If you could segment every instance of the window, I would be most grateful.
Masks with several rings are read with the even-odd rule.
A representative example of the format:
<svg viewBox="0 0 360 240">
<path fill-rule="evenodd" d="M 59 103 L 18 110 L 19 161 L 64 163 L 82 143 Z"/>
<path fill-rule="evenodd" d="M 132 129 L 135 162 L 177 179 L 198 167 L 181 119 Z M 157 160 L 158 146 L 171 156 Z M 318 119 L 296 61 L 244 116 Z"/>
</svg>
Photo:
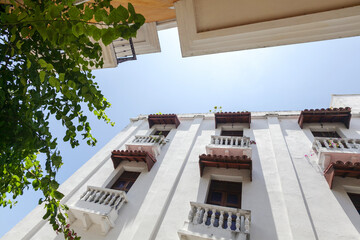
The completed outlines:
<svg viewBox="0 0 360 240">
<path fill-rule="evenodd" d="M 239 208 L 241 208 L 241 199 L 242 183 L 219 181 L 212 180 L 210 186 L 209 195 L 208 193 L 207 203 L 210 204 L 228 207 Z"/>
<path fill-rule="evenodd" d="M 243 131 L 227 131 L 223 130 L 221 133 L 221 136 L 237 136 L 242 137 L 243 135 Z"/>
<path fill-rule="evenodd" d="M 162 136 L 167 137 L 167 135 L 168 135 L 170 131 L 160 131 L 156 130 L 152 135 L 164 135 Z"/>
<path fill-rule="evenodd" d="M 237 208 L 241 208 L 241 199 L 242 183 L 219 181 L 212 180 L 210 186 L 207 202 L 209 204 Z M 231 217 L 231 224 L 230 229 L 235 231 L 236 227 L 236 215 L 230 215 L 226 212 L 223 216 L 223 223 L 221 227 L 226 229 L 229 223 L 228 218 Z M 220 226 L 220 212 L 216 211 L 215 213 L 214 226 Z M 207 214 L 207 219 L 205 225 L 210 225 L 211 221 L 211 217 L 214 210 L 210 209 Z"/>
<path fill-rule="evenodd" d="M 140 174 L 140 172 L 134 172 L 124 171 L 121 175 L 112 186 L 111 189 L 120 190 L 127 192 L 129 191 L 131 187 L 134 183 Z"/>
<path fill-rule="evenodd" d="M 313 136 L 316 137 L 321 137 L 336 138 L 341 138 L 339 134 L 335 131 L 312 131 Z"/>
<path fill-rule="evenodd" d="M 359 214 L 360 214 L 360 194 L 352 193 L 347 193 L 350 199 L 354 205 Z"/>
</svg>

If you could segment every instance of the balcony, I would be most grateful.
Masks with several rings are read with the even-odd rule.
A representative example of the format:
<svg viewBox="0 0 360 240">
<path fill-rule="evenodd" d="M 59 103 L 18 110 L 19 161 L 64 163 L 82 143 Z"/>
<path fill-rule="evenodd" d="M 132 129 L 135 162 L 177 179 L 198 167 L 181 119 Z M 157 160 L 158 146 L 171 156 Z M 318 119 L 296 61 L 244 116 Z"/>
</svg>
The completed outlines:
<svg viewBox="0 0 360 240">
<path fill-rule="evenodd" d="M 356 162 L 360 162 L 360 139 L 338 138 L 327 138 L 315 137 L 312 148 L 318 155 L 319 159 L 319 163 L 322 167 L 325 170 L 331 163 L 335 163 L 336 161 L 349 162 L 355 163 Z"/>
<path fill-rule="evenodd" d="M 223 136 L 222 136 L 211 136 L 211 142 L 210 144 L 206 146 L 206 150 L 207 154 L 217 155 L 230 156 L 240 156 L 245 155 L 249 157 L 251 157 L 252 151 L 250 145 L 250 138 L 246 137 Z"/>
<path fill-rule="evenodd" d="M 179 230 L 178 233 L 180 240 L 189 240 L 194 239 L 198 240 L 202 239 L 206 240 L 211 239 L 247 240 L 250 239 L 251 211 L 247 210 L 219 206 L 201 203 L 190 202 L 191 208 L 188 217 L 188 219 L 185 223 L 183 229 Z"/>
<path fill-rule="evenodd" d="M 135 136 L 135 137 L 130 143 L 126 144 L 126 149 L 131 151 L 135 151 L 135 150 L 148 152 L 154 156 L 158 156 L 160 153 L 162 146 L 165 145 L 165 137 L 160 135 L 160 136 L 151 135 L 149 136 Z"/>
<path fill-rule="evenodd" d="M 118 217 L 118 211 L 126 201 L 126 193 L 123 191 L 97 187 L 92 186 L 88 186 L 87 189 L 80 198 L 73 206 L 69 206 L 69 216 L 71 223 L 76 219 L 80 220 L 85 230 L 87 230 L 92 224 L 96 224 L 100 225 L 102 235 L 106 235 L 110 228 L 114 227 L 115 221 Z"/>
</svg>

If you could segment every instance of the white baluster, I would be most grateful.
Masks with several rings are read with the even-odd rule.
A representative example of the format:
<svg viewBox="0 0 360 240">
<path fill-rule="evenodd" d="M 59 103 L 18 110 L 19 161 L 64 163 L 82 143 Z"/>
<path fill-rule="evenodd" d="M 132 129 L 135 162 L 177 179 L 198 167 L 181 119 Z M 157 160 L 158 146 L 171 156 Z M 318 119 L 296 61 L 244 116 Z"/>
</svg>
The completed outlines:
<svg viewBox="0 0 360 240">
<path fill-rule="evenodd" d="M 189 212 L 188 217 L 189 222 L 193 222 L 194 218 L 194 211 L 195 213 L 194 209 L 197 209 L 195 207 L 191 206 L 191 208 Z"/>
<path fill-rule="evenodd" d="M 118 206 L 122 200 L 122 197 L 118 195 L 116 200 L 114 204 L 115 209 L 117 210 Z"/>
<path fill-rule="evenodd" d="M 238 146 L 239 146 L 239 138 L 235 138 L 235 145 Z"/>
<path fill-rule="evenodd" d="M 216 213 L 216 209 L 212 209 L 211 221 L 209 222 L 211 222 L 210 225 L 213 226 L 214 226 Z"/>
<path fill-rule="evenodd" d="M 219 228 L 222 228 L 224 221 L 224 211 L 220 211 L 219 224 Z"/>
<path fill-rule="evenodd" d="M 250 215 L 245 215 L 245 231 L 243 232 L 248 233 L 250 232 Z"/>
<path fill-rule="evenodd" d="M 244 142 L 244 138 L 241 138 L 241 143 L 240 147 L 244 147 L 245 146 Z"/>
<path fill-rule="evenodd" d="M 331 145 L 331 141 L 330 140 L 326 139 L 327 140 L 323 140 L 324 144 L 327 149 L 331 149 L 330 148 L 329 144 L 330 143 Z M 329 141 L 329 143 L 328 142 Z"/>
<path fill-rule="evenodd" d="M 230 212 L 228 212 L 228 217 L 227 221 L 228 229 L 231 230 L 232 220 L 232 213 Z"/>
<path fill-rule="evenodd" d="M 109 193 L 108 192 L 104 192 L 104 193 L 100 199 L 98 203 L 101 204 L 103 203 Z"/>
<path fill-rule="evenodd" d="M 201 224 L 206 225 L 207 220 L 208 216 L 208 213 L 209 209 L 207 208 L 205 208 L 205 210 L 203 218 L 203 223 Z"/>
<path fill-rule="evenodd" d="M 98 202 L 102 195 L 102 192 L 101 191 L 97 191 L 95 195 L 94 202 Z"/>
<path fill-rule="evenodd" d="M 240 231 L 241 222 L 241 218 L 240 213 L 236 213 L 236 231 Z"/>
<path fill-rule="evenodd" d="M 108 204 L 110 206 L 112 206 L 116 199 L 116 195 L 115 194 L 111 194 L 111 196 L 110 200 Z"/>
<path fill-rule="evenodd" d="M 201 207 L 197 207 L 196 213 L 194 219 L 193 223 L 196 224 L 200 223 L 199 222 L 199 220 L 201 209 Z"/>
<path fill-rule="evenodd" d="M 86 201 L 89 197 L 90 196 L 92 191 L 90 190 L 86 190 L 88 191 L 85 191 L 82 197 L 80 197 L 81 200 Z"/>
</svg>

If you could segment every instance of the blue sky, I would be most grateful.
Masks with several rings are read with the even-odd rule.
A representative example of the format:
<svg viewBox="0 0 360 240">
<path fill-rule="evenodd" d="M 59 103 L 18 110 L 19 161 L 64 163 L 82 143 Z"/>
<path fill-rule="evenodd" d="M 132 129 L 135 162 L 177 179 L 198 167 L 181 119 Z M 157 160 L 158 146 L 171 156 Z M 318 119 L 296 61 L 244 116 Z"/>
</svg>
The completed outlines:
<svg viewBox="0 0 360 240">
<path fill-rule="evenodd" d="M 103 93 L 112 104 L 111 108 L 107 112 L 109 117 L 116 123 L 115 128 L 108 125 L 94 117 L 90 117 L 93 135 L 98 139 L 97 147 L 88 147 L 84 141 L 78 149 L 73 149 L 66 143 L 61 143 L 59 147 L 64 159 L 64 164 L 58 175 L 59 182 L 63 182 L 129 123 L 129 118 L 140 114 L 163 113 L 202 113 L 207 112 L 215 106 L 222 106 L 224 111 L 238 111 L 301 110 L 307 108 L 320 108 L 330 106 L 330 94 L 349 94 L 360 93 L 360 37 L 349 38 L 309 43 L 217 54 L 186 58 L 181 57 L 180 46 L 176 28 L 159 32 L 159 36 L 162 49 L 161 53 L 138 56 L 138 60 L 123 63 L 114 69 L 106 69 L 93 71 Z M 12 209 L 0 209 L 0 238 L 35 207 L 41 195 L 28 190 L 19 200 L 19 204 Z M 64 134 L 62 126 L 52 122 L 54 135 L 61 139 Z"/>
</svg>

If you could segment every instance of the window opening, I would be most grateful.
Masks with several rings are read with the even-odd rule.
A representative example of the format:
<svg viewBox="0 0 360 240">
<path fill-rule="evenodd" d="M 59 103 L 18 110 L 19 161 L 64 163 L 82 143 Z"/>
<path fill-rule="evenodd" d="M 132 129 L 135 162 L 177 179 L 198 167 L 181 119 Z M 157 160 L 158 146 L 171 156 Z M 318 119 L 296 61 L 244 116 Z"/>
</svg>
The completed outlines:
<svg viewBox="0 0 360 240">
<path fill-rule="evenodd" d="M 112 186 L 111 189 L 119 190 L 124 191 L 127 193 L 130 189 L 140 174 L 140 172 L 134 172 L 124 171 L 121 175 Z"/>
<path fill-rule="evenodd" d="M 242 183 L 233 182 L 219 181 L 211 180 L 210 187 L 208 196 L 206 204 L 209 204 L 227 207 L 241 208 L 241 201 Z M 230 229 L 235 230 L 236 228 L 236 215 L 232 215 L 224 214 L 223 223 L 221 227 L 226 229 L 228 226 L 228 218 L 231 217 L 231 224 Z M 215 219 L 214 226 L 219 226 L 219 222 L 220 212 L 215 212 Z M 208 210 L 208 217 L 205 224 L 210 225 L 212 210 Z"/>
<path fill-rule="evenodd" d="M 314 137 L 321 137 L 336 138 L 341 138 L 339 134 L 335 131 L 311 131 Z"/>
<path fill-rule="evenodd" d="M 350 199 L 354 205 L 358 213 L 360 214 L 360 194 L 352 193 L 347 193 Z"/>
<path fill-rule="evenodd" d="M 243 135 L 243 131 L 227 131 L 223 130 L 221 133 L 221 136 L 237 136 L 242 137 Z"/>
<path fill-rule="evenodd" d="M 167 135 L 168 135 L 170 131 L 159 131 L 157 129 L 153 135 L 164 135 L 162 136 L 167 137 Z"/>
</svg>

